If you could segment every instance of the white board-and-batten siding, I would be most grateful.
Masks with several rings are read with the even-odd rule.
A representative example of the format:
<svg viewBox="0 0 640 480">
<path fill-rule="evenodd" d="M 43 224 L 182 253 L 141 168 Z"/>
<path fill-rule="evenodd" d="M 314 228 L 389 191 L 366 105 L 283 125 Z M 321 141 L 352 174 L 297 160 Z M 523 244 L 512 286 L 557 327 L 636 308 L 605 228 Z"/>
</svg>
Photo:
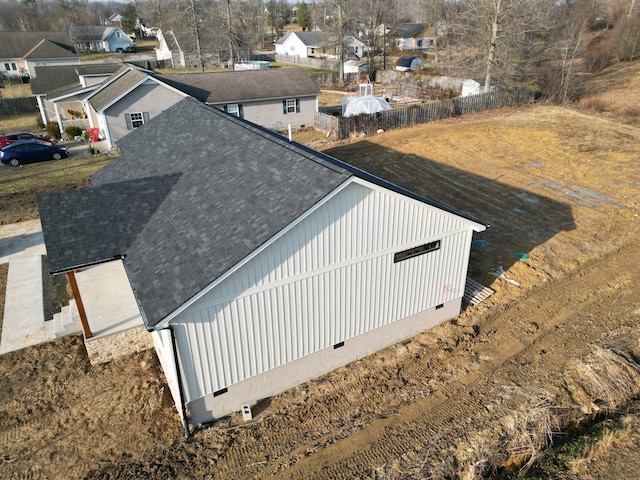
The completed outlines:
<svg viewBox="0 0 640 480">
<path fill-rule="evenodd" d="M 176 336 L 178 355 L 187 403 L 363 334 L 426 310 L 461 298 L 463 294 L 472 234 L 471 222 L 436 208 L 357 179 L 338 191 L 314 211 L 171 321 Z M 440 249 L 395 263 L 394 253 L 434 241 L 440 241 Z"/>
</svg>

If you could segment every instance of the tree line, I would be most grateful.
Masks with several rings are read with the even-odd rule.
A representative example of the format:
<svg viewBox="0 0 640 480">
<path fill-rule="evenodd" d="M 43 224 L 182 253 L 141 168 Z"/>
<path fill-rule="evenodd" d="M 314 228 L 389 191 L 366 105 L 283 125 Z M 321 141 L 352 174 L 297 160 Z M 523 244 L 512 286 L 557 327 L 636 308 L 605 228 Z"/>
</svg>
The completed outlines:
<svg viewBox="0 0 640 480">
<path fill-rule="evenodd" d="M 344 60 L 348 52 L 343 41 L 349 34 L 359 38 L 368 46 L 370 66 L 376 66 L 376 56 L 392 53 L 394 45 L 388 36 L 393 26 L 405 23 L 423 23 L 433 30 L 433 49 L 428 55 L 431 66 L 441 74 L 481 79 L 487 92 L 493 85 L 512 87 L 526 85 L 555 100 L 569 100 L 580 95 L 580 75 L 597 71 L 612 62 L 635 59 L 640 55 L 640 8 L 633 0 L 315 0 L 293 4 L 280 0 L 136 0 L 129 2 L 74 0 L 2 0 L 0 4 L 0 31 L 25 31 L 66 30 L 75 25 L 102 25 L 114 12 L 123 15 L 123 30 L 141 35 L 138 18 L 148 27 L 187 32 L 195 39 L 202 57 L 208 48 L 226 52 L 232 62 L 240 51 L 273 50 L 273 42 L 283 35 L 285 25 L 294 19 L 303 30 L 320 28 L 333 34 L 340 59 Z"/>
</svg>

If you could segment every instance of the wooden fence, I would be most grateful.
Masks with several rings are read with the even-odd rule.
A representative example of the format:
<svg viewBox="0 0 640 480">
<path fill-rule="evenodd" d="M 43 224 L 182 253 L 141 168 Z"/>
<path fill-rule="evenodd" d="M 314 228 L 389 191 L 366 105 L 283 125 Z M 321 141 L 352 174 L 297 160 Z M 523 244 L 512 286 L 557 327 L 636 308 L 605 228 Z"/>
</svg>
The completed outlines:
<svg viewBox="0 0 640 480">
<path fill-rule="evenodd" d="M 37 113 L 38 109 L 37 102 L 35 97 L 23 97 L 21 98 L 16 98 L 0 99 L 0 116 L 19 115 Z"/>
<path fill-rule="evenodd" d="M 515 91 L 498 91 L 463 97 L 458 97 L 442 101 L 417 105 L 370 114 L 365 114 L 349 117 L 333 117 L 322 114 L 316 115 L 316 128 L 331 134 L 332 139 L 345 139 L 354 134 L 372 135 L 380 130 L 388 130 L 425 123 L 436 120 L 449 118 L 469 113 L 496 108 L 507 105 L 516 105 L 530 102 L 533 98 L 532 94 L 527 88 Z"/>
<path fill-rule="evenodd" d="M 307 58 L 291 55 L 274 54 L 274 57 L 277 62 L 299 65 L 334 71 L 339 71 L 339 62 L 334 60 L 330 60 L 315 58 Z"/>
<path fill-rule="evenodd" d="M 330 115 L 320 112 L 314 112 L 314 127 L 318 130 L 328 133 L 335 131 L 338 125 L 339 120 L 337 116 Z"/>
</svg>

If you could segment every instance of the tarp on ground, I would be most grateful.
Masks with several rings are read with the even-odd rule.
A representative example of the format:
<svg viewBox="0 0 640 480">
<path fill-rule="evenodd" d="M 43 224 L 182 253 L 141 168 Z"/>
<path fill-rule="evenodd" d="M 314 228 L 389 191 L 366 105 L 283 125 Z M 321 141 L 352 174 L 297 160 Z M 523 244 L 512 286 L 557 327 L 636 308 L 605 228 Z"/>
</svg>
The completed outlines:
<svg viewBox="0 0 640 480">
<path fill-rule="evenodd" d="M 385 99 L 377 96 L 369 95 L 367 96 L 360 96 L 348 97 L 348 102 L 344 112 L 343 116 L 347 117 L 365 113 L 366 114 L 374 113 L 389 110 L 391 110 L 391 107 Z"/>
</svg>

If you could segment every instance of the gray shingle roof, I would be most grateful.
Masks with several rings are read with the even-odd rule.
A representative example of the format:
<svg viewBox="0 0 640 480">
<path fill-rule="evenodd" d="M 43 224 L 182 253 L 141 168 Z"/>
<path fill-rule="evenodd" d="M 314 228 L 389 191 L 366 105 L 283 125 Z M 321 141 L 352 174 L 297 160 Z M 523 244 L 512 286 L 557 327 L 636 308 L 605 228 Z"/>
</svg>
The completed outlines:
<svg viewBox="0 0 640 480">
<path fill-rule="evenodd" d="M 427 27 L 426 24 L 416 23 L 408 23 L 404 24 L 400 24 L 393 27 L 390 33 L 390 36 L 394 36 L 400 38 L 412 38 L 420 33 Z"/>
<path fill-rule="evenodd" d="M 109 82 L 105 87 L 98 91 L 90 97 L 89 101 L 95 110 L 99 111 L 114 100 L 147 77 L 147 72 L 134 68 L 123 66 L 122 70 L 129 68 L 127 71 L 114 80 Z"/>
<path fill-rule="evenodd" d="M 122 256 L 133 288 L 149 328 L 155 325 L 306 211 L 352 175 L 349 171 L 329 161 L 327 157 L 288 141 L 279 135 L 231 116 L 187 97 L 118 142 L 124 154 L 92 176 L 93 187 L 38 196 L 38 202 L 52 271 L 57 272 Z"/>
<path fill-rule="evenodd" d="M 295 35 L 308 47 L 317 47 L 330 45 L 334 43 L 333 36 L 331 32 L 321 31 L 307 31 L 303 32 L 291 32 Z"/>
<path fill-rule="evenodd" d="M 48 93 L 58 89 L 72 85 L 81 88 L 79 81 L 79 75 L 95 75 L 115 73 L 118 69 L 122 68 L 122 64 L 110 63 L 99 63 L 95 64 L 85 64 L 35 67 L 36 77 L 31 79 L 30 85 L 33 95 L 40 95 Z"/>
<path fill-rule="evenodd" d="M 297 97 L 302 96 L 317 95 L 321 92 L 318 87 L 304 70 L 300 68 L 281 68 L 243 71 L 165 75 L 155 75 L 159 80 L 192 96 L 203 102 L 214 104 L 230 103 L 254 100 Z"/>
<path fill-rule="evenodd" d="M 54 192 L 38 198 L 38 206 L 45 235 L 52 271 L 78 266 L 85 266 L 120 258 L 166 197 L 179 178 L 179 174 L 173 174 L 126 181 L 93 187 Z M 73 218 L 73 222 L 58 222 L 59 218 Z M 86 228 L 90 222 L 91 228 Z"/>
<path fill-rule="evenodd" d="M 0 32 L 0 57 L 7 58 L 26 58 L 27 54 L 32 59 L 59 58 L 68 58 L 77 56 L 68 32 Z"/>
<path fill-rule="evenodd" d="M 99 41 L 108 39 L 118 27 L 110 26 L 75 26 L 71 28 L 70 33 L 72 41 L 76 42 Z"/>
</svg>

